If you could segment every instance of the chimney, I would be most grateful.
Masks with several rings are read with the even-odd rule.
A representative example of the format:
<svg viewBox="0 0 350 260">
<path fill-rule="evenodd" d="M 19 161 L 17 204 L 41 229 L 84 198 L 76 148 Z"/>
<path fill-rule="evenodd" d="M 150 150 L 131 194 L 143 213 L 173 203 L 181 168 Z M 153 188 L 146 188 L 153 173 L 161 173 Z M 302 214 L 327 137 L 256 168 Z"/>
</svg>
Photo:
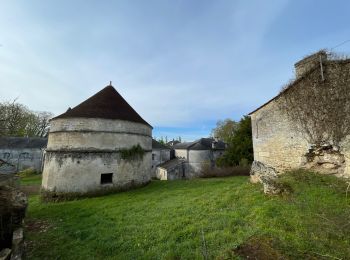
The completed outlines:
<svg viewBox="0 0 350 260">
<path fill-rule="evenodd" d="M 299 78 L 304 74 L 309 71 L 313 68 L 317 66 L 321 66 L 321 60 L 322 62 L 326 60 L 327 60 L 327 54 L 325 50 L 322 50 L 318 52 L 308 56 L 296 63 L 295 63 L 294 67 L 295 67 L 296 78 Z"/>
</svg>

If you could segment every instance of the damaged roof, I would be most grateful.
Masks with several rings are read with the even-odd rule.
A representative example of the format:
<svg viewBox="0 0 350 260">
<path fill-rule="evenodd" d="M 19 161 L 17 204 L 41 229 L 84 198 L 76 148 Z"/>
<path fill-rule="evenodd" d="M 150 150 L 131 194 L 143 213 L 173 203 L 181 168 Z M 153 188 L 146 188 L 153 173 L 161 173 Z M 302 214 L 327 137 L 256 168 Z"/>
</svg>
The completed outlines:
<svg viewBox="0 0 350 260">
<path fill-rule="evenodd" d="M 150 126 L 128 103 L 116 90 L 112 85 L 109 85 L 91 97 L 86 100 L 75 107 L 71 109 L 70 108 L 64 113 L 52 119 L 65 118 L 74 118 L 78 117 L 89 118 L 93 118 L 116 119 L 130 121 L 144 124 Z"/>
</svg>

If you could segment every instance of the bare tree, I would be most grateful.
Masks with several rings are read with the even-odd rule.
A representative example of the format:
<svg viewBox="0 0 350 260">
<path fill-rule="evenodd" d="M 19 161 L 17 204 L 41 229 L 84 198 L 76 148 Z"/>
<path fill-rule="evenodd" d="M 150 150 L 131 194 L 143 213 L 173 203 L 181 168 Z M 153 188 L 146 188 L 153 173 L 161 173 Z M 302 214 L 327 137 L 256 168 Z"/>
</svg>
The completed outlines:
<svg viewBox="0 0 350 260">
<path fill-rule="evenodd" d="M 49 112 L 34 112 L 30 110 L 25 106 L 19 103 L 15 100 L 11 102 L 4 102 L 0 103 L 0 136 L 32 136 L 43 137 L 47 134 L 48 128 L 49 119 L 54 115 Z"/>
</svg>

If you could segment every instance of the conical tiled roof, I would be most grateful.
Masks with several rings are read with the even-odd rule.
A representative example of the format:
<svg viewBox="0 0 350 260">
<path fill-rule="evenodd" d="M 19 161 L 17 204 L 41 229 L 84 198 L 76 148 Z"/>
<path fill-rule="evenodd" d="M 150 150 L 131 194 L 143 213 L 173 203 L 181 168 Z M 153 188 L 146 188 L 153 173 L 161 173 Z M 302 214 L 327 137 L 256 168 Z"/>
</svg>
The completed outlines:
<svg viewBox="0 0 350 260">
<path fill-rule="evenodd" d="M 93 118 L 117 119 L 135 122 L 145 124 L 150 126 L 127 102 L 115 89 L 113 86 L 109 85 L 88 99 L 77 106 L 54 118 L 77 118 L 75 117 Z"/>
</svg>

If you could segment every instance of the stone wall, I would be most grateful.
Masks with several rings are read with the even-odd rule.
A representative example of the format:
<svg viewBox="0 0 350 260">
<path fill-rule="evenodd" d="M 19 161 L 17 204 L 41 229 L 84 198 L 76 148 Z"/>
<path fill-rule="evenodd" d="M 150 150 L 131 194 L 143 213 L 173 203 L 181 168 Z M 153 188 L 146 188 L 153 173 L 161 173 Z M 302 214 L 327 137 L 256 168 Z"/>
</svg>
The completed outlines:
<svg viewBox="0 0 350 260">
<path fill-rule="evenodd" d="M 11 174 L 0 174 L 0 259 L 22 259 L 24 255 L 23 221 L 28 203 L 26 195 L 19 190 L 19 178 Z"/>
<path fill-rule="evenodd" d="M 164 163 L 160 165 L 156 168 L 156 178 L 160 180 L 175 180 L 182 179 L 186 178 L 185 173 L 186 175 L 185 169 L 186 165 L 186 161 L 182 159 L 176 158 L 173 159 Z"/>
<path fill-rule="evenodd" d="M 185 174 L 186 178 L 191 178 L 198 177 L 201 173 L 201 169 L 204 163 L 208 163 L 209 162 L 213 167 L 216 159 L 222 155 L 224 151 L 208 150 L 192 150 L 180 149 L 176 149 L 175 152 L 175 157 L 183 159 L 187 161 L 184 163 L 185 169 Z"/>
<path fill-rule="evenodd" d="M 344 174 L 343 172 L 344 177 L 350 178 L 350 136 L 349 136 L 341 143 L 340 147 L 340 151 L 342 155 L 343 154 L 345 159 L 345 163 Z"/>
<path fill-rule="evenodd" d="M 156 169 L 158 165 L 165 162 L 170 160 L 170 149 L 157 149 L 153 148 L 152 151 L 152 177 L 155 177 L 156 173 Z"/>
<path fill-rule="evenodd" d="M 338 163 L 339 159 L 333 152 L 315 157 L 315 161 L 308 161 L 308 155 L 313 145 L 308 142 L 306 137 L 302 132 L 297 130 L 294 123 L 289 120 L 287 116 L 280 111 L 278 104 L 279 100 L 276 99 L 255 112 L 251 116 L 254 153 L 254 160 L 263 164 L 267 167 L 271 167 L 276 170 L 277 174 L 285 172 L 283 171 L 300 168 L 307 168 L 326 173 L 335 173 L 328 165 Z M 344 167 L 340 168 L 335 172 L 340 176 L 350 176 L 350 151 L 349 138 L 341 144 L 340 153 L 344 155 L 345 159 Z M 337 162 L 331 162 L 335 159 Z"/>
<path fill-rule="evenodd" d="M 182 163 L 178 163 L 180 164 L 174 166 L 174 167 L 166 169 L 159 167 L 157 167 L 156 172 L 156 177 L 160 180 L 178 180 L 183 179 L 183 165 Z"/>
<path fill-rule="evenodd" d="M 251 115 L 252 133 L 254 152 L 254 160 L 261 162 L 276 169 L 278 172 L 282 172 L 287 169 L 300 168 L 306 161 L 305 155 L 308 151 L 309 145 L 304 136 L 298 130 L 297 132 L 292 124 L 288 119 L 280 110 L 276 101 L 272 101 Z"/>
<path fill-rule="evenodd" d="M 120 120 L 98 119 L 76 118 L 62 119 L 56 119 L 51 121 L 48 143 L 48 150 L 60 150 L 64 149 L 69 150 L 94 150 L 98 149 L 109 150 L 113 150 L 127 148 L 139 144 L 145 149 L 150 151 L 152 148 L 152 139 L 150 139 L 152 130 L 149 126 L 139 123 Z"/>
<path fill-rule="evenodd" d="M 52 119 L 45 159 L 43 173 L 42 188 L 46 191 L 61 193 L 91 193 L 103 190 L 117 189 L 125 187 L 142 185 L 150 181 L 151 173 L 152 130 L 150 126 L 132 122 L 119 120 L 76 118 Z M 122 159 L 120 151 L 123 149 L 129 149 L 139 144 L 145 152 L 142 158 L 138 158 Z M 111 174 L 112 178 L 106 182 L 102 180 L 102 174 Z"/>
<path fill-rule="evenodd" d="M 44 171 L 42 183 L 42 187 L 48 191 L 54 191 L 60 193 L 67 193 L 71 192 L 84 193 L 92 192 L 105 189 L 118 188 L 122 188 L 128 186 L 137 186 L 146 183 L 150 180 L 151 161 L 151 152 L 146 152 L 142 159 L 131 159 L 125 160 L 121 158 L 120 153 L 116 152 L 105 153 L 89 152 L 85 153 L 75 152 L 65 152 L 61 153 L 53 152 L 47 152 L 45 160 Z M 113 175 L 111 183 L 101 184 L 101 174 L 107 174 L 112 173 Z"/>
</svg>

